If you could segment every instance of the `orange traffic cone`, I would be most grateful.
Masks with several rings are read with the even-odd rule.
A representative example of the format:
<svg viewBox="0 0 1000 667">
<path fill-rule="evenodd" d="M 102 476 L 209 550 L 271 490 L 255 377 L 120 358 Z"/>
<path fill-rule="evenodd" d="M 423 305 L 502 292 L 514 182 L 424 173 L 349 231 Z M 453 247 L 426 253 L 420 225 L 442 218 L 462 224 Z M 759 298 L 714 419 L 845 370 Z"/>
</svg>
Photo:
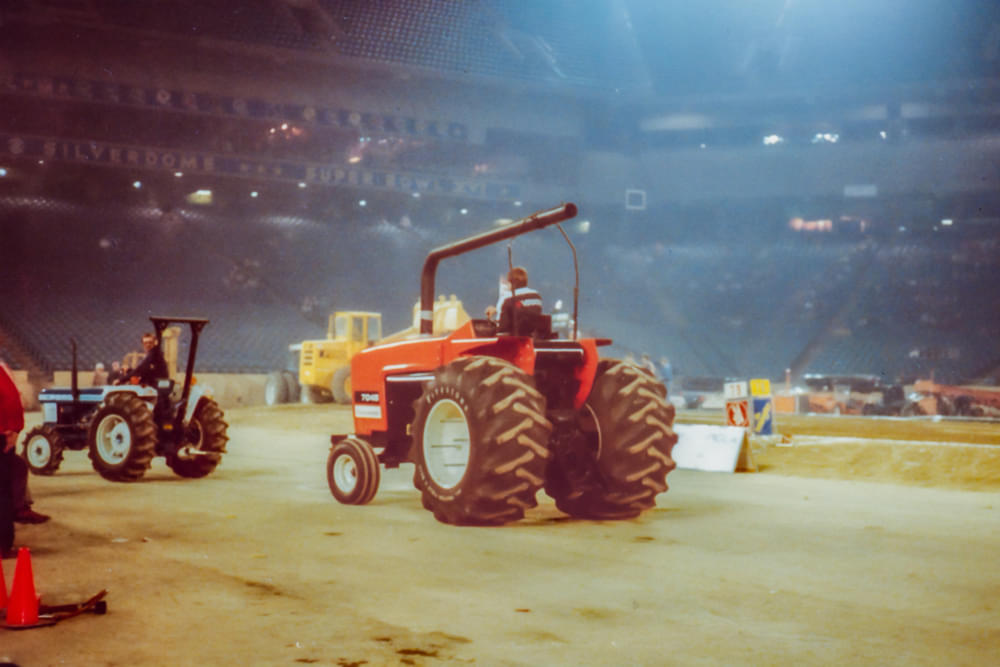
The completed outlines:
<svg viewBox="0 0 1000 667">
<path fill-rule="evenodd" d="M 39 621 L 38 611 L 39 603 L 35 590 L 34 582 L 29 549 L 21 547 L 18 552 L 13 581 L 7 607 L 6 625 L 10 627 L 28 627 L 37 625 Z"/>
</svg>

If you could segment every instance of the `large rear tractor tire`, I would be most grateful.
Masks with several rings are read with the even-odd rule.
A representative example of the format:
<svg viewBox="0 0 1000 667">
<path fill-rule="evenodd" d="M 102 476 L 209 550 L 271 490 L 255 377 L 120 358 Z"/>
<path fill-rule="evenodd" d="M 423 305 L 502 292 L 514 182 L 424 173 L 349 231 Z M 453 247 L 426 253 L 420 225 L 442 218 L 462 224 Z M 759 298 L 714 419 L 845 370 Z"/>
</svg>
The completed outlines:
<svg viewBox="0 0 1000 667">
<path fill-rule="evenodd" d="M 194 412 L 186 430 L 185 437 L 176 453 L 166 456 L 166 463 L 178 476 L 189 478 L 202 478 L 213 472 L 219 463 L 228 441 L 227 424 L 222 411 L 213 399 L 202 398 Z"/>
<path fill-rule="evenodd" d="M 559 509 L 574 517 L 601 520 L 630 519 L 655 506 L 655 496 L 667 489 L 666 476 L 676 466 L 670 455 L 677 438 L 673 430 L 674 406 L 665 400 L 662 385 L 646 373 L 631 364 L 609 360 L 601 362 L 592 390 L 580 419 L 580 427 L 568 447 L 559 447 L 546 475 L 545 490 L 555 501 Z"/>
<path fill-rule="evenodd" d="M 156 441 L 156 427 L 149 406 L 142 399 L 128 392 L 111 393 L 93 417 L 88 434 L 88 454 L 94 468 L 105 479 L 118 482 L 129 482 L 138 480 L 145 474 L 155 453 Z"/>
<path fill-rule="evenodd" d="M 441 522 L 459 525 L 498 525 L 521 519 L 526 509 L 536 506 L 536 494 L 543 484 L 546 464 L 551 455 L 547 446 L 552 426 L 545 416 L 545 398 L 534 388 L 532 378 L 514 365 L 493 357 L 477 356 L 457 360 L 440 369 L 414 406 L 413 434 L 415 450 L 414 485 L 421 491 L 423 504 Z"/>
<path fill-rule="evenodd" d="M 25 437 L 24 448 L 22 456 L 30 471 L 34 474 L 44 476 L 51 476 L 57 471 L 63 459 L 64 442 L 56 429 L 48 425 L 40 425 L 30 430 Z"/>
<path fill-rule="evenodd" d="M 379 486 L 381 473 L 379 463 L 375 453 L 369 444 L 359 438 L 349 437 L 339 442 L 331 448 L 327 464 L 327 477 L 329 486 L 333 495 L 340 503 L 350 505 L 363 505 L 369 503 L 375 496 Z"/>
<path fill-rule="evenodd" d="M 283 372 L 277 371 L 268 374 L 265 385 L 265 401 L 266 405 L 271 406 L 287 403 L 289 401 L 288 388 Z"/>
<path fill-rule="evenodd" d="M 336 370 L 332 377 L 330 390 L 334 401 L 338 404 L 344 405 L 351 404 L 352 400 L 351 383 L 351 367 L 347 365 Z"/>
</svg>

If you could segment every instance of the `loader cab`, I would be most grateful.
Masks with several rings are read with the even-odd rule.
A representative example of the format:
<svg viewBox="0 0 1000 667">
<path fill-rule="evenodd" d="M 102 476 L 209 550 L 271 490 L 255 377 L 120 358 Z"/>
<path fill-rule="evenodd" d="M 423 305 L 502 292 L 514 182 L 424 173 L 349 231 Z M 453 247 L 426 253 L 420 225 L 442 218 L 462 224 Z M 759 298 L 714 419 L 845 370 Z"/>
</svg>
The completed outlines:
<svg viewBox="0 0 1000 667">
<path fill-rule="evenodd" d="M 350 312 L 336 312 L 330 315 L 328 326 L 328 339 L 348 342 L 352 346 L 356 345 L 362 348 L 373 345 L 382 338 L 381 314 L 377 313 L 352 311 Z"/>
<path fill-rule="evenodd" d="M 342 403 L 350 403 L 350 362 L 355 355 L 379 342 L 382 337 L 381 315 L 375 312 L 355 311 L 336 311 L 329 316 L 326 338 L 303 341 L 299 349 L 298 384 L 304 400 L 311 402 L 325 402 L 332 400 Z"/>
</svg>

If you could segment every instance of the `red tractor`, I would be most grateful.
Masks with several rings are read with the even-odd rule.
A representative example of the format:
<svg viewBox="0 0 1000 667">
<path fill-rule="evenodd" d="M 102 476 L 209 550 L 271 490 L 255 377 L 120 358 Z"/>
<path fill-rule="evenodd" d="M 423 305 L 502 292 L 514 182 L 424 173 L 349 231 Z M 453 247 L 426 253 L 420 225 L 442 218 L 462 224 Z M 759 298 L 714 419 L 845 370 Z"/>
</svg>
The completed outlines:
<svg viewBox="0 0 1000 667">
<path fill-rule="evenodd" d="M 673 430 L 674 412 L 663 385 L 635 365 L 599 358 L 598 348 L 611 340 L 579 338 L 555 339 L 547 315 L 529 335 L 500 334 L 490 320 L 471 320 L 447 336 L 431 336 L 435 273 L 440 260 L 574 218 L 576 206 L 571 203 L 435 249 L 425 259 L 421 284 L 421 336 L 368 348 L 355 356 L 351 364 L 354 434 L 333 436 L 327 468 L 330 489 L 340 503 L 362 505 L 372 501 L 380 482 L 380 464 L 392 469 L 405 462 L 415 463 L 414 484 L 421 493 L 423 505 L 442 522 L 460 525 L 498 525 L 523 518 L 525 510 L 535 506 L 537 492 L 543 488 L 559 509 L 575 517 L 594 519 L 628 519 L 655 505 L 655 496 L 667 489 L 666 475 L 676 466 L 670 455 L 677 438 Z"/>
</svg>

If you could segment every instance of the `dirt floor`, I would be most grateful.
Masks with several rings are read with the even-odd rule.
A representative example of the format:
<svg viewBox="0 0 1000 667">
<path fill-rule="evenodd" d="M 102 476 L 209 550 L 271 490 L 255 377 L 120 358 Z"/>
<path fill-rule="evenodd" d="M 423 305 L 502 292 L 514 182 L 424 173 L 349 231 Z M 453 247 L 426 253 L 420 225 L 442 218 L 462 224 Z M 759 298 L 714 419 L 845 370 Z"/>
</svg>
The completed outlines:
<svg viewBox="0 0 1000 667">
<path fill-rule="evenodd" d="M 18 527 L 18 543 L 30 547 L 36 588 L 44 603 L 76 602 L 108 588 L 108 614 L 75 617 L 51 628 L 0 632 L 0 657 L 24 665 L 493 665 L 844 664 L 993 665 L 1000 650 L 1000 461 L 993 446 L 892 442 L 880 433 L 876 442 L 803 433 L 756 446 L 759 473 L 732 474 L 674 471 L 656 509 L 631 522 L 598 522 L 569 520 L 543 495 L 526 520 L 501 528 L 458 528 L 440 524 L 422 508 L 407 468 L 387 472 L 371 506 L 340 506 L 330 495 L 324 473 L 330 433 L 349 429 L 348 410 L 325 405 L 229 410 L 231 443 L 220 468 L 205 480 L 180 480 L 158 459 L 142 482 L 109 484 L 91 471 L 85 452 L 69 452 L 61 470 L 51 478 L 31 477 L 37 510 L 54 515 L 48 524 Z M 9 588 L 15 563 L 3 561 Z"/>
</svg>

